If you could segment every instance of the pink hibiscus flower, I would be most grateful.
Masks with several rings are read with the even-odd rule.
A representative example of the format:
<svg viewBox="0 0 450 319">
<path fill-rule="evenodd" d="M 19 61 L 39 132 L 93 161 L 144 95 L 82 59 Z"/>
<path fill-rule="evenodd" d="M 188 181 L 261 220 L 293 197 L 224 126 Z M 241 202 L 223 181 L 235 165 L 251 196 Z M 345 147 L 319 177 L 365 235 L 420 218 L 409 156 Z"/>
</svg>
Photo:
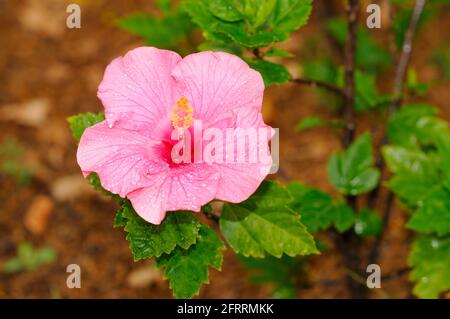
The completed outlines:
<svg viewBox="0 0 450 319">
<path fill-rule="evenodd" d="M 181 129 L 181 139 L 187 131 L 192 132 L 192 121 L 201 120 L 203 130 L 214 127 L 224 132 L 229 128 L 267 128 L 262 119 L 261 110 L 264 86 L 261 76 L 237 56 L 220 52 L 204 52 L 189 55 L 183 59 L 175 52 L 149 47 L 139 47 L 112 61 L 105 70 L 104 77 L 98 89 L 98 96 L 104 105 L 106 120 L 86 129 L 80 141 L 77 153 L 77 160 L 85 177 L 93 172 L 97 173 L 104 188 L 129 200 L 138 214 L 144 219 L 154 224 L 161 223 L 167 211 L 185 210 L 200 211 L 201 206 L 214 199 L 236 203 L 247 199 L 258 187 L 270 170 L 271 160 L 241 163 L 193 161 L 189 163 L 176 163 L 171 157 L 173 146 L 180 141 L 173 140 L 172 131 Z M 267 152 L 271 134 L 266 134 L 264 144 Z M 226 148 L 227 141 L 215 150 L 215 154 Z M 232 147 L 233 155 L 238 155 L 238 147 Z M 186 120 L 181 124 L 175 124 L 180 120 Z M 208 142 L 202 141 L 204 147 Z M 248 145 L 244 151 L 249 151 Z"/>
</svg>

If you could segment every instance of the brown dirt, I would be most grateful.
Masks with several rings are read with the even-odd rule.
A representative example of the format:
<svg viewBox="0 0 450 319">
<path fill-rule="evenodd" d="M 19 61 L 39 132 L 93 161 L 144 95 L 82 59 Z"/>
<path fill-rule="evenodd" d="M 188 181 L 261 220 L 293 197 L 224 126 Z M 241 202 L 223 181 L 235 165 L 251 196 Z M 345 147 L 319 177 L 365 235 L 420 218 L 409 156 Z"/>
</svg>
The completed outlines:
<svg viewBox="0 0 450 319">
<path fill-rule="evenodd" d="M 142 45 L 141 41 L 113 26 L 114 18 L 132 12 L 153 11 L 151 1 L 131 1 L 117 0 L 77 1 L 82 6 L 82 28 L 70 30 L 65 27 L 66 7 L 69 2 L 56 0 L 34 1 L 0 1 L 0 105 L 20 104 L 36 98 L 44 98 L 49 107 L 48 118 L 34 126 L 1 120 L 0 142 L 11 136 L 25 148 L 27 164 L 34 168 L 32 184 L 20 186 L 10 177 L 0 175 L 0 264 L 14 256 L 16 245 L 26 240 L 37 246 L 52 246 L 59 255 L 56 262 L 33 271 L 7 275 L 0 272 L 0 298 L 96 298 L 171 297 L 168 285 L 159 278 L 153 279 L 146 288 L 133 288 L 126 282 L 129 274 L 142 267 L 143 263 L 133 263 L 122 229 L 112 229 L 112 221 L 117 207 L 108 199 L 84 190 L 69 199 L 57 199 L 51 187 L 53 181 L 61 177 L 80 173 L 75 159 L 76 147 L 65 120 L 70 115 L 90 111 L 100 111 L 102 107 L 96 96 L 96 91 L 106 65 L 115 57 L 123 54 L 129 49 Z M 281 128 L 281 165 L 287 176 L 328 191 L 333 190 L 326 180 L 325 163 L 330 154 L 339 148 L 339 141 L 332 130 L 323 129 L 298 134 L 292 129 L 300 118 L 309 115 L 330 116 L 330 110 L 311 88 L 287 85 L 268 89 L 265 98 L 265 110 L 272 125 Z M 342 279 L 344 270 L 340 256 L 336 252 L 331 241 L 323 234 L 322 239 L 331 247 L 324 255 L 312 258 L 307 267 L 308 276 L 299 289 L 299 297 L 340 298 L 349 296 Z M 246 279 L 248 272 L 228 249 L 221 272 L 211 271 L 210 284 L 202 288 L 200 297 L 213 298 L 270 297 L 270 288 L 250 284 Z M 382 246 L 380 262 L 384 275 L 404 268 L 411 236 L 403 227 L 407 216 L 397 206 Z M 429 61 L 431 50 L 441 44 L 445 30 L 449 30 L 450 15 L 446 11 L 427 26 L 418 40 L 412 62 L 421 78 L 426 81 L 434 81 L 438 77 L 436 69 Z M 40 195 L 49 196 L 56 204 L 50 215 L 46 231 L 41 235 L 29 231 L 24 224 L 26 212 L 33 200 Z M 383 290 L 370 296 L 402 298 L 410 296 L 411 286 L 405 274 L 383 282 Z M 448 84 L 436 84 L 425 99 L 442 108 L 445 119 L 450 119 L 450 109 L 444 107 L 450 98 Z M 322 20 L 319 5 L 309 24 L 287 46 L 297 51 L 304 38 L 316 37 Z M 66 265 L 78 263 L 82 270 L 82 289 L 68 289 L 66 285 Z M 360 119 L 361 126 L 375 130 L 377 126 L 373 117 L 365 116 Z"/>
</svg>

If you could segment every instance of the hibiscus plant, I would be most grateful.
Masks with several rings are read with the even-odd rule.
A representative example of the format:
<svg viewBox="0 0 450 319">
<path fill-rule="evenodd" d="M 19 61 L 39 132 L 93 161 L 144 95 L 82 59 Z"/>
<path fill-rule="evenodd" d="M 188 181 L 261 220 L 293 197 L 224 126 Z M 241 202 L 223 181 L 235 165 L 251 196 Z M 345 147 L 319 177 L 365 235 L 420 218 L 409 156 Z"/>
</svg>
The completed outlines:
<svg viewBox="0 0 450 319">
<path fill-rule="evenodd" d="M 409 214 L 406 227 L 414 232 L 407 268 L 416 296 L 433 298 L 450 289 L 450 131 L 448 123 L 438 117 L 438 108 L 414 100 L 419 92 L 428 89 L 418 83 L 409 64 L 414 38 L 427 15 L 437 12 L 440 1 L 395 1 L 394 32 L 398 50 L 392 55 L 374 39 L 363 23 L 365 10 L 357 0 L 346 1 L 345 18 L 331 18 L 325 27 L 336 47 L 342 50 L 342 67 L 331 60 L 302 60 L 302 77 L 294 77 L 283 64 L 273 62 L 294 59 L 293 54 L 274 46 L 291 38 L 292 34 L 307 23 L 313 8 L 312 0 L 183 0 L 174 4 L 167 0 L 156 2 L 162 13 L 157 17 L 140 14 L 119 19 L 119 26 L 144 38 L 148 46 L 136 48 L 113 60 L 106 68 L 98 93 L 105 112 L 76 115 L 68 119 L 75 138 L 79 141 L 77 160 L 83 174 L 95 188 L 115 199 L 120 205 L 113 226 L 124 228 L 135 261 L 154 257 L 176 298 L 189 298 L 199 293 L 201 285 L 209 282 L 209 268 L 221 269 L 224 249 L 233 249 L 245 265 L 259 271 L 259 281 L 273 283 L 275 297 L 296 297 L 295 277 L 308 255 L 319 254 L 326 258 L 326 248 L 319 239 L 321 234 L 329 233 L 343 258 L 347 288 L 353 297 L 367 296 L 366 267 L 370 264 L 377 264 L 384 231 L 388 224 L 393 206 L 397 201 Z M 280 183 L 278 177 L 285 174 L 281 160 L 279 175 L 270 175 L 278 169 L 269 152 L 276 142 L 276 131 L 264 123 L 261 112 L 265 86 L 287 84 L 312 86 L 335 109 L 329 111 L 333 120 L 311 117 L 301 119 L 297 131 L 331 126 L 341 138 L 342 150 L 331 155 L 327 164 L 328 180 L 337 192 L 331 194 L 285 176 Z M 377 114 L 379 137 L 357 127 L 358 118 L 368 113 Z M 380 71 L 392 67 L 393 90 L 385 94 L 379 92 L 375 82 Z M 241 130 L 257 132 L 258 144 L 252 146 L 249 135 L 240 146 L 231 143 Z"/>
</svg>

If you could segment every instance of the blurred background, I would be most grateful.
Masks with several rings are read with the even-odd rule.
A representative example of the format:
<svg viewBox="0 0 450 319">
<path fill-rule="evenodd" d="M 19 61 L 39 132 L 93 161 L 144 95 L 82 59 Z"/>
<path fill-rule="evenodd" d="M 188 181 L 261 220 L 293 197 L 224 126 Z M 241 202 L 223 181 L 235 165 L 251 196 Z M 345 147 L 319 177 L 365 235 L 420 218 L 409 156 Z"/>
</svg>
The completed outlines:
<svg viewBox="0 0 450 319">
<path fill-rule="evenodd" d="M 111 60 L 131 49 L 146 44 L 142 39 L 118 27 L 117 19 L 133 13 L 160 14 L 153 1 L 97 0 L 68 1 L 60 0 L 0 0 L 0 298 L 62 298 L 171 297 L 168 285 L 151 261 L 134 263 L 123 230 L 111 227 L 117 207 L 111 200 L 95 192 L 83 179 L 76 161 L 76 145 L 66 121 L 67 116 L 85 112 L 98 112 L 103 109 L 95 94 L 106 66 Z M 326 162 L 330 154 L 341 147 L 337 136 L 330 127 L 298 133 L 294 128 L 301 119 L 308 116 L 330 118 L 333 107 L 331 102 L 312 88 L 287 84 L 266 89 L 263 108 L 266 122 L 281 129 L 281 166 L 284 176 L 273 176 L 279 180 L 296 179 L 324 190 L 334 192 L 326 180 Z M 444 6 L 439 10 L 434 10 L 419 31 L 412 56 L 410 80 L 418 86 L 414 98 L 440 107 L 443 119 L 450 120 L 450 9 Z M 291 40 L 279 46 L 296 55 L 281 60 L 293 74 L 330 71 L 314 64 L 319 59 L 340 62 L 343 50 L 333 35 L 329 20 L 343 15 L 343 1 L 315 0 L 309 23 L 298 31 Z M 407 217 L 397 204 L 381 250 L 380 263 L 384 272 L 397 274 L 383 281 L 383 292 L 372 292 L 372 297 L 410 298 L 411 285 L 405 273 L 397 272 L 405 267 L 411 235 L 403 226 Z M 313 257 L 299 264 L 305 274 L 296 279 L 298 297 L 341 298 L 347 297 L 341 260 L 330 241 L 327 258 Z M 228 249 L 221 273 L 211 269 L 210 283 L 201 289 L 200 297 L 213 298 L 271 297 L 271 286 L 251 283 L 251 272 Z M 396 27 L 391 18 L 391 1 L 360 1 L 367 4 L 376 2 L 382 6 L 382 29 L 366 29 L 367 39 L 375 43 L 370 52 L 377 62 L 374 67 L 381 72 L 377 82 L 378 90 L 389 92 L 392 86 L 392 50 L 387 43 L 393 43 L 391 33 L 383 31 Z M 82 270 L 81 289 L 68 289 L 66 285 L 66 267 L 70 264 L 79 264 Z M 81 29 L 66 28 L 66 6 L 75 2 L 81 6 Z M 370 129 L 376 137 L 381 134 L 376 113 L 366 113 L 358 117 L 359 130 Z M 202 34 L 195 31 L 178 47 L 181 53 L 193 51 Z M 361 26 L 367 13 L 362 9 Z"/>
</svg>

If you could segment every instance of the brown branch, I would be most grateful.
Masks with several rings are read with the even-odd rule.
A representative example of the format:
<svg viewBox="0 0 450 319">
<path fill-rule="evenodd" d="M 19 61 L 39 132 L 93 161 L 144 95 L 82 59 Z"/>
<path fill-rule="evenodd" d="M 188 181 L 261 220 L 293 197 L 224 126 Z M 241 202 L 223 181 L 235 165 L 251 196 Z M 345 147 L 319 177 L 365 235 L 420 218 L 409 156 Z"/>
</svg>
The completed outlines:
<svg viewBox="0 0 450 319">
<path fill-rule="evenodd" d="M 359 10 L 359 5 L 358 0 L 349 0 L 349 3 L 347 7 L 348 33 L 348 38 L 345 47 L 344 65 L 345 71 L 345 84 L 344 95 L 345 93 L 343 112 L 343 117 L 345 121 L 345 131 L 342 142 L 344 147 L 347 148 L 352 142 L 354 137 L 355 129 L 354 116 L 355 118 L 354 102 L 355 88 L 354 77 L 355 65 L 356 43 L 357 21 Z"/>
<path fill-rule="evenodd" d="M 405 39 L 402 48 L 402 50 L 397 66 L 394 83 L 394 99 L 391 106 L 390 111 L 391 114 L 395 112 L 400 105 L 401 104 L 402 96 L 403 85 L 412 50 L 413 39 L 416 32 L 417 26 L 425 4 L 426 0 L 416 0 L 415 4 L 410 20 L 408 28 L 405 34 Z"/>
<path fill-rule="evenodd" d="M 395 113 L 402 102 L 403 94 L 402 94 L 406 71 L 409 63 L 412 50 L 412 44 L 419 20 L 423 10 L 426 0 L 416 0 L 415 4 L 406 33 L 395 75 L 393 92 L 394 96 L 390 109 L 390 114 Z M 376 263 L 380 253 L 380 247 L 385 231 L 388 226 L 394 200 L 394 195 L 390 190 L 386 198 L 383 216 L 383 228 L 380 234 L 377 236 L 369 253 L 369 264 Z M 368 207 L 371 208 L 374 206 L 380 191 L 381 183 L 368 195 Z M 380 153 L 377 159 L 377 166 L 381 172 L 385 169 L 385 165 Z M 381 145 L 382 146 L 388 143 L 388 137 L 385 135 L 382 140 Z"/>
<path fill-rule="evenodd" d="M 355 80 L 354 76 L 355 70 L 356 41 L 357 25 L 359 10 L 359 0 L 349 0 L 346 10 L 348 25 L 348 35 L 345 47 L 344 58 L 345 79 L 344 98 L 344 103 L 342 111 L 342 116 L 344 121 L 345 129 L 342 138 L 342 144 L 344 148 L 348 148 L 353 143 L 355 132 L 355 111 L 354 107 L 355 97 Z M 353 272 L 358 274 L 361 272 L 360 265 L 360 258 L 358 252 L 360 243 L 360 239 L 351 229 L 337 238 L 337 246 L 341 253 L 344 259 L 345 266 Z M 355 281 L 349 273 L 346 274 L 346 284 L 351 294 L 351 298 L 362 298 L 365 294 L 365 288 Z M 346 199 L 347 204 L 354 210 L 357 210 L 356 196 L 348 195 Z"/>
<path fill-rule="evenodd" d="M 344 97 L 345 95 L 344 91 L 340 88 L 339 87 L 332 84 L 326 82 L 309 79 L 301 78 L 295 78 L 297 79 L 292 79 L 291 82 L 298 84 L 308 85 L 314 88 L 320 88 L 324 89 L 341 97 Z"/>
</svg>

